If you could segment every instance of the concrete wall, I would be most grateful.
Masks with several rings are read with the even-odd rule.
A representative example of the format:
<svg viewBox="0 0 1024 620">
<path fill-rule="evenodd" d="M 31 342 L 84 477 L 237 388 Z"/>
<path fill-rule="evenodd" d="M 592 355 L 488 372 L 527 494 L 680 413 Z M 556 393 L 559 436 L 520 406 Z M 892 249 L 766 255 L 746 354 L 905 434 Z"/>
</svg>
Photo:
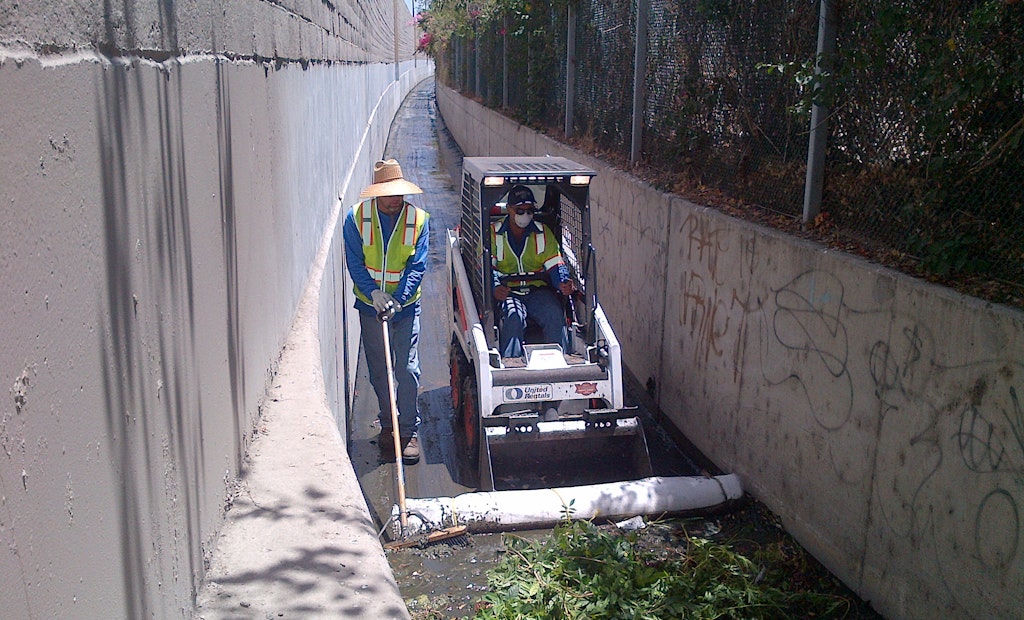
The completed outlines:
<svg viewBox="0 0 1024 620">
<path fill-rule="evenodd" d="M 657 404 L 688 438 L 723 469 L 741 474 L 746 488 L 781 516 L 788 531 L 881 613 L 890 618 L 1019 618 L 1024 605 L 1024 406 L 1024 313 L 986 303 L 658 192 L 631 177 L 523 127 L 438 85 L 439 107 L 449 129 L 467 155 L 559 155 L 577 159 L 597 169 L 592 202 L 602 301 L 623 343 L 625 362 L 640 381 L 654 380 Z"/>
<path fill-rule="evenodd" d="M 0 337 L 0 379 L 6 392 L 0 419 L 0 616 L 14 618 L 189 617 L 205 561 L 258 422 L 263 397 L 318 248 L 331 240 L 336 214 L 370 178 L 370 163 L 382 154 L 392 118 L 409 89 L 433 69 L 424 59 L 412 60 L 411 16 L 394 14 L 393 0 L 364 2 L 286 1 L 64 3 L 57 1 L 0 3 L 0 281 L 4 295 Z M 342 424 L 343 367 L 326 377 Z M 340 325 L 325 319 L 325 340 L 335 343 Z M 397 64 L 393 23 L 401 27 Z"/>
<path fill-rule="evenodd" d="M 170 3 L 165 0 L 123 0 L 119 2 L 63 2 L 59 0 L 39 0 L 32 2 L 5 0 L 0 3 L 0 41 L 8 52 L 48 55 L 101 51 L 109 55 L 131 55 L 160 60 L 209 52 L 225 53 L 233 58 L 266 59 L 277 63 L 294 61 L 304 63 L 347 62 L 392 63 L 411 58 L 415 40 L 411 15 L 403 1 L 383 0 L 197 0 Z"/>
</svg>

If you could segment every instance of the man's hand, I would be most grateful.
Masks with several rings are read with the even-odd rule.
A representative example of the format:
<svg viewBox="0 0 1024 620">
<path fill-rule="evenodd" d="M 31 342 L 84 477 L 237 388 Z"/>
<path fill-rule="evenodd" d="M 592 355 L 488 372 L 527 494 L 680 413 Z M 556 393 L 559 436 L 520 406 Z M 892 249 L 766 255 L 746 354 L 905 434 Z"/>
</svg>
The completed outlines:
<svg viewBox="0 0 1024 620">
<path fill-rule="evenodd" d="M 377 318 L 382 322 L 390 321 L 394 317 L 398 310 L 397 304 L 393 304 L 384 311 L 378 313 Z"/>
<path fill-rule="evenodd" d="M 511 292 L 509 287 L 505 285 L 497 285 L 493 290 L 493 294 L 496 300 L 500 301 L 504 301 L 508 296 Z"/>
<path fill-rule="evenodd" d="M 382 316 L 387 313 L 387 317 L 383 320 L 388 320 L 397 312 L 398 306 L 397 301 L 389 294 L 381 290 L 375 290 L 371 292 L 372 304 L 377 313 Z"/>
<path fill-rule="evenodd" d="M 575 289 L 574 284 L 572 280 L 568 280 L 559 284 L 559 289 L 561 293 L 565 296 L 569 296 L 573 293 Z"/>
</svg>

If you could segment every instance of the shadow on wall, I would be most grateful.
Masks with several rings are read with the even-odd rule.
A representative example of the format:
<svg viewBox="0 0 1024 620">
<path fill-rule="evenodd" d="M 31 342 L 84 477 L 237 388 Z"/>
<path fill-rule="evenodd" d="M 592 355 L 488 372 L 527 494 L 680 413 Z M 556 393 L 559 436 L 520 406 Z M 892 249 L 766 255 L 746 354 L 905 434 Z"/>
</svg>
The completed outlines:
<svg viewBox="0 0 1024 620">
<path fill-rule="evenodd" d="M 128 94 L 124 72 L 115 67 L 104 71 L 101 89 L 103 100 L 97 102 L 100 154 L 102 170 L 107 298 L 99 309 L 99 315 L 108 317 L 103 342 L 104 393 L 107 419 L 107 429 L 114 469 L 122 475 L 118 508 L 120 529 L 121 553 L 124 569 L 123 577 L 127 600 L 126 615 L 132 617 L 149 616 L 150 612 L 142 592 L 142 580 L 145 570 L 140 529 L 140 498 L 133 480 L 137 467 L 129 438 L 132 424 L 131 406 L 141 401 L 133 363 L 135 336 L 130 307 L 122 301 L 131 299 L 131 265 L 128 250 L 130 246 L 125 165 L 125 124 L 119 103 Z"/>
<path fill-rule="evenodd" d="M 224 266 L 226 275 L 227 341 L 231 405 L 235 444 L 239 448 L 235 455 L 235 471 L 241 471 L 246 436 L 242 400 L 245 390 L 244 347 L 240 332 L 241 328 L 239 305 L 238 251 L 236 233 L 236 211 L 233 172 L 230 90 L 227 85 L 228 77 L 224 61 L 218 59 L 216 66 L 216 104 L 219 188 L 222 228 L 222 242 Z"/>
<path fill-rule="evenodd" d="M 151 90 L 144 74 L 117 57 L 101 70 L 96 102 L 103 208 L 105 298 L 99 297 L 106 424 L 112 471 L 119 480 L 117 513 L 126 617 L 151 617 L 195 595 L 196 581 L 203 573 L 200 513 L 205 480 L 202 383 L 219 379 L 199 377 L 196 336 L 196 277 L 186 165 L 184 120 L 187 113 L 180 77 L 158 75 Z M 232 451 L 237 472 L 244 452 L 244 357 L 241 341 L 229 92 L 224 66 L 216 64 L 216 113 L 222 249 L 226 272 L 226 335 L 234 445 L 217 447 Z M 161 16 L 171 26 L 163 31 L 173 40 L 176 31 L 169 19 L 170 3 L 161 3 Z M 151 122 L 146 116 L 154 108 L 159 116 Z M 158 585 L 177 583 L 178 591 Z M 108 23 L 108 37 L 113 41 L 113 29 Z M 155 105 L 146 102 L 155 93 Z"/>
<path fill-rule="evenodd" d="M 125 43 L 123 49 L 135 51 L 141 49 L 135 36 L 136 31 L 139 26 L 134 6 L 138 0 L 122 0 L 119 13 L 112 0 L 103 0 L 104 29 L 106 37 L 105 46 L 108 50 L 118 50 L 119 28 L 123 30 Z M 178 25 L 175 9 L 176 3 L 172 0 L 160 0 L 156 2 L 159 15 L 159 31 L 161 42 L 161 49 L 175 52 L 180 49 L 178 38 Z M 217 49 L 215 34 L 213 49 Z"/>
</svg>

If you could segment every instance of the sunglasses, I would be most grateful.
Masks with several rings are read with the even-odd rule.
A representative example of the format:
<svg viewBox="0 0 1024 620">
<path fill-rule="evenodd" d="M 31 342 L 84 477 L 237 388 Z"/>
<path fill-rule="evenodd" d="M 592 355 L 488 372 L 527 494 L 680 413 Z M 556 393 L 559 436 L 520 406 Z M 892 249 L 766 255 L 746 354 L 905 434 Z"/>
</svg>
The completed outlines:
<svg viewBox="0 0 1024 620">
<path fill-rule="evenodd" d="M 525 214 L 534 214 L 537 210 L 535 205 L 528 203 L 519 205 L 509 205 L 508 208 L 512 211 L 516 213 Z"/>
</svg>

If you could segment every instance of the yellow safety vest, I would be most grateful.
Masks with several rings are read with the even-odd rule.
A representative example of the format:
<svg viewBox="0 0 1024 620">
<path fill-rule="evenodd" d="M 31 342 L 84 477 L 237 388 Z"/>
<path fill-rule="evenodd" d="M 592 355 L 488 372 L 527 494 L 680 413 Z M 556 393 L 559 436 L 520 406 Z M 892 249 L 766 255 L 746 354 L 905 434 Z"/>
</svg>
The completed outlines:
<svg viewBox="0 0 1024 620">
<path fill-rule="evenodd" d="M 415 252 L 417 242 L 429 217 L 427 212 L 405 202 L 395 228 L 385 246 L 375 198 L 358 204 L 355 209 L 354 217 L 361 234 L 365 267 L 378 286 L 391 295 L 396 293 L 406 265 Z M 421 288 L 417 288 L 413 296 L 405 302 L 404 307 L 412 304 L 421 298 Z M 372 306 L 372 301 L 356 287 L 353 288 L 357 298 Z"/>
<path fill-rule="evenodd" d="M 507 234 L 500 234 L 499 231 L 506 220 L 499 220 L 491 225 L 492 268 L 503 274 L 526 273 L 539 275 L 564 262 L 557 241 L 551 230 L 545 225 L 537 223 L 541 230 L 528 233 L 521 256 L 516 254 L 510 244 Z M 532 280 L 521 283 L 530 286 L 540 287 L 545 285 L 545 283 Z M 513 287 L 520 285 L 512 282 Z"/>
</svg>

